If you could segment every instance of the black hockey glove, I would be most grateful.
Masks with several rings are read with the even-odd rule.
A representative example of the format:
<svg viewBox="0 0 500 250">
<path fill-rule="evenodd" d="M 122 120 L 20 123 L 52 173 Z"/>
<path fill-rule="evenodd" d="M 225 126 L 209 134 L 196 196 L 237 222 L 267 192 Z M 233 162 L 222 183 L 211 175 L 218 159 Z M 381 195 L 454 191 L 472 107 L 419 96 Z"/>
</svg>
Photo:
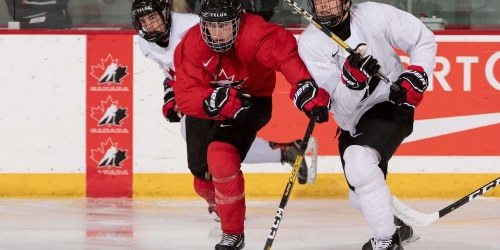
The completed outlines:
<svg viewBox="0 0 500 250">
<path fill-rule="evenodd" d="M 303 80 L 292 86 L 290 93 L 290 97 L 293 101 L 296 107 L 300 110 L 304 112 L 309 118 L 313 114 L 317 117 L 316 119 L 317 123 L 322 123 L 328 121 L 329 117 L 329 111 L 331 106 L 331 102 L 330 95 L 325 89 L 319 88 L 313 79 L 309 79 L 307 80 Z"/>
<path fill-rule="evenodd" d="M 381 68 L 377 60 L 373 58 L 373 56 L 369 55 L 363 58 L 360 53 L 357 52 L 353 55 L 349 55 L 346 60 L 343 67 L 342 77 L 342 81 L 349 89 L 356 90 L 361 90 L 365 89 L 367 85 L 368 79 L 378 73 Z M 356 51 L 362 46 L 367 46 L 364 44 L 357 44 Z"/>
<path fill-rule="evenodd" d="M 396 104 L 401 105 L 405 107 L 411 108 L 415 108 L 419 105 L 423 98 L 423 94 L 428 86 L 428 79 L 427 75 L 424 70 L 421 66 L 410 65 L 407 70 L 403 72 L 395 83 L 400 87 L 400 91 L 395 91 L 391 90 L 389 97 L 390 101 Z"/>
<path fill-rule="evenodd" d="M 163 115 L 166 119 L 168 121 L 173 123 L 176 122 L 180 122 L 181 119 L 183 115 L 179 110 L 177 106 L 175 101 L 175 97 L 173 87 L 173 83 L 174 85 L 175 81 L 168 78 L 166 78 L 163 84 L 164 84 L 164 102 L 162 110 L 163 111 Z"/>
<path fill-rule="evenodd" d="M 223 116 L 223 118 L 230 118 L 235 119 L 239 116 L 253 104 L 250 97 L 233 88 L 219 87 L 213 89 L 207 89 L 204 95 L 203 107 L 207 115 L 213 118 L 220 116 Z"/>
</svg>

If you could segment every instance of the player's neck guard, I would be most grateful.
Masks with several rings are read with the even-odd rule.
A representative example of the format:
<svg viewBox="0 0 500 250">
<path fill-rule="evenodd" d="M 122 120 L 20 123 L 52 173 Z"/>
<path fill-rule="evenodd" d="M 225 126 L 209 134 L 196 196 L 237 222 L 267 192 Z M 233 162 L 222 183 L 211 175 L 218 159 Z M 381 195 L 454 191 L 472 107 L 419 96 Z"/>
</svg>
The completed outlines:
<svg viewBox="0 0 500 250">
<path fill-rule="evenodd" d="M 329 27 L 330 30 L 336 35 L 340 38 L 345 41 L 346 40 L 351 36 L 350 23 L 350 13 L 348 12 L 346 19 L 342 21 L 337 25 L 333 27 Z"/>
<path fill-rule="evenodd" d="M 163 48 L 167 48 L 169 45 L 169 40 L 161 42 L 156 42 L 157 45 Z"/>
</svg>

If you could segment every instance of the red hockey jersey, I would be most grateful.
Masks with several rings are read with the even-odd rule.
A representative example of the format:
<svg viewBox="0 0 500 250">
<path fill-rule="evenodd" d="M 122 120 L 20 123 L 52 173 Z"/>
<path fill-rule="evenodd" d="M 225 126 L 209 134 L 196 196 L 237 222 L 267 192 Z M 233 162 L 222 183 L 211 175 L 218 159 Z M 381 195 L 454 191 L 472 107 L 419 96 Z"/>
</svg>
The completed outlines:
<svg viewBox="0 0 500 250">
<path fill-rule="evenodd" d="M 182 113 L 199 118 L 213 119 L 205 114 L 202 104 L 204 98 L 203 95 L 206 89 L 221 86 L 235 88 L 256 97 L 270 96 L 274 90 L 276 82 L 276 70 L 282 72 L 289 83 L 295 84 L 301 80 L 312 78 L 298 54 L 296 40 L 292 34 L 280 26 L 266 22 L 259 16 L 243 13 L 241 18 L 240 29 L 232 48 L 228 51 L 220 53 L 213 52 L 202 38 L 199 24 L 190 29 L 175 50 L 174 61 L 176 71 L 176 83 L 174 87 L 176 102 Z"/>
</svg>

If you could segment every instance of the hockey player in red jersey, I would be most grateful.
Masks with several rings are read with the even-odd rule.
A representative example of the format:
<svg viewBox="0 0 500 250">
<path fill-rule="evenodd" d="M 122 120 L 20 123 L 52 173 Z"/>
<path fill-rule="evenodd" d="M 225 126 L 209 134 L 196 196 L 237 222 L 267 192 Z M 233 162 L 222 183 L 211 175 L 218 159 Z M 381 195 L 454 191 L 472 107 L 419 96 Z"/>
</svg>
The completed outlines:
<svg viewBox="0 0 500 250">
<path fill-rule="evenodd" d="M 307 114 L 316 116 L 318 122 L 327 121 L 330 104 L 330 96 L 325 90 L 318 88 L 298 55 L 296 41 L 293 35 L 278 25 L 266 22 L 260 16 L 242 13 L 240 0 L 202 0 L 200 24 L 190 29 L 175 51 L 174 62 L 177 72 L 176 81 L 176 100 L 181 112 L 195 119 L 188 121 L 193 127 L 192 132 L 197 132 L 207 145 L 208 170 L 212 180 L 205 178 L 202 170 L 197 177 L 194 186 L 198 193 L 205 193 L 215 192 L 215 200 L 221 221 L 222 239 L 215 247 L 216 250 L 231 250 L 242 249 L 244 245 L 245 191 L 244 177 L 240 170 L 241 165 L 258 131 L 271 120 L 272 102 L 272 95 L 276 82 L 276 70 L 281 71 L 292 86 L 290 94 L 297 106 Z"/>
<path fill-rule="evenodd" d="M 168 122 L 181 122 L 181 133 L 187 145 L 188 157 L 188 167 L 198 172 L 202 169 L 207 169 L 206 156 L 206 151 L 200 154 L 199 146 L 206 149 L 204 145 L 199 145 L 200 135 L 190 132 L 194 124 L 196 133 L 196 123 L 192 124 L 193 119 L 184 117 L 179 111 L 176 103 L 174 91 L 175 76 L 174 57 L 174 51 L 185 33 L 191 28 L 199 23 L 200 18 L 193 14 L 171 12 L 168 0 L 134 0 L 131 9 L 134 26 L 139 34 L 138 45 L 142 53 L 149 59 L 157 63 L 166 77 L 162 79 L 164 90 L 163 115 Z M 253 143 L 243 163 L 252 164 L 272 163 L 293 164 L 299 151 L 301 140 L 284 143 L 273 142 L 257 137 Z M 298 177 L 299 184 L 313 184 L 316 176 L 316 164 L 308 165 L 304 160 L 299 168 Z M 208 199 L 208 210 L 215 221 L 220 221 L 215 206 L 214 198 Z M 311 137 L 309 144 L 315 144 L 316 139 Z"/>
</svg>

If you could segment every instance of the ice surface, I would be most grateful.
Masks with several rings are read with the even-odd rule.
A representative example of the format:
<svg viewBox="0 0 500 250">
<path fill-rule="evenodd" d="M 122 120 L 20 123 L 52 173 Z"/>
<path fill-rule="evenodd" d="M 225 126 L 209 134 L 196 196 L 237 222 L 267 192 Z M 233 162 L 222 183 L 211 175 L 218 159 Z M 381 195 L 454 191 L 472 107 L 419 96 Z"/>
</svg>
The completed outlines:
<svg viewBox="0 0 500 250">
<path fill-rule="evenodd" d="M 209 250 L 219 241 L 221 233 L 219 226 L 208 213 L 206 204 L 201 200 L 114 199 L 56 199 L 52 200 L 32 199 L 0 199 L 0 250 L 66 249 L 77 250 L 81 249 L 90 250 L 124 249 Z M 370 238 L 370 231 L 361 214 L 352 208 L 347 200 L 290 200 L 287 207 L 272 249 L 301 250 L 360 250 L 362 245 Z M 408 250 L 471 250 L 500 249 L 500 199 L 480 198 L 474 200 L 425 228 L 414 228 L 422 239 L 404 248 Z M 245 250 L 263 249 L 266 239 L 271 227 L 280 200 L 247 200 L 246 241 Z M 426 213 L 433 213 L 453 202 L 453 200 L 401 200 L 414 209 Z"/>
</svg>

